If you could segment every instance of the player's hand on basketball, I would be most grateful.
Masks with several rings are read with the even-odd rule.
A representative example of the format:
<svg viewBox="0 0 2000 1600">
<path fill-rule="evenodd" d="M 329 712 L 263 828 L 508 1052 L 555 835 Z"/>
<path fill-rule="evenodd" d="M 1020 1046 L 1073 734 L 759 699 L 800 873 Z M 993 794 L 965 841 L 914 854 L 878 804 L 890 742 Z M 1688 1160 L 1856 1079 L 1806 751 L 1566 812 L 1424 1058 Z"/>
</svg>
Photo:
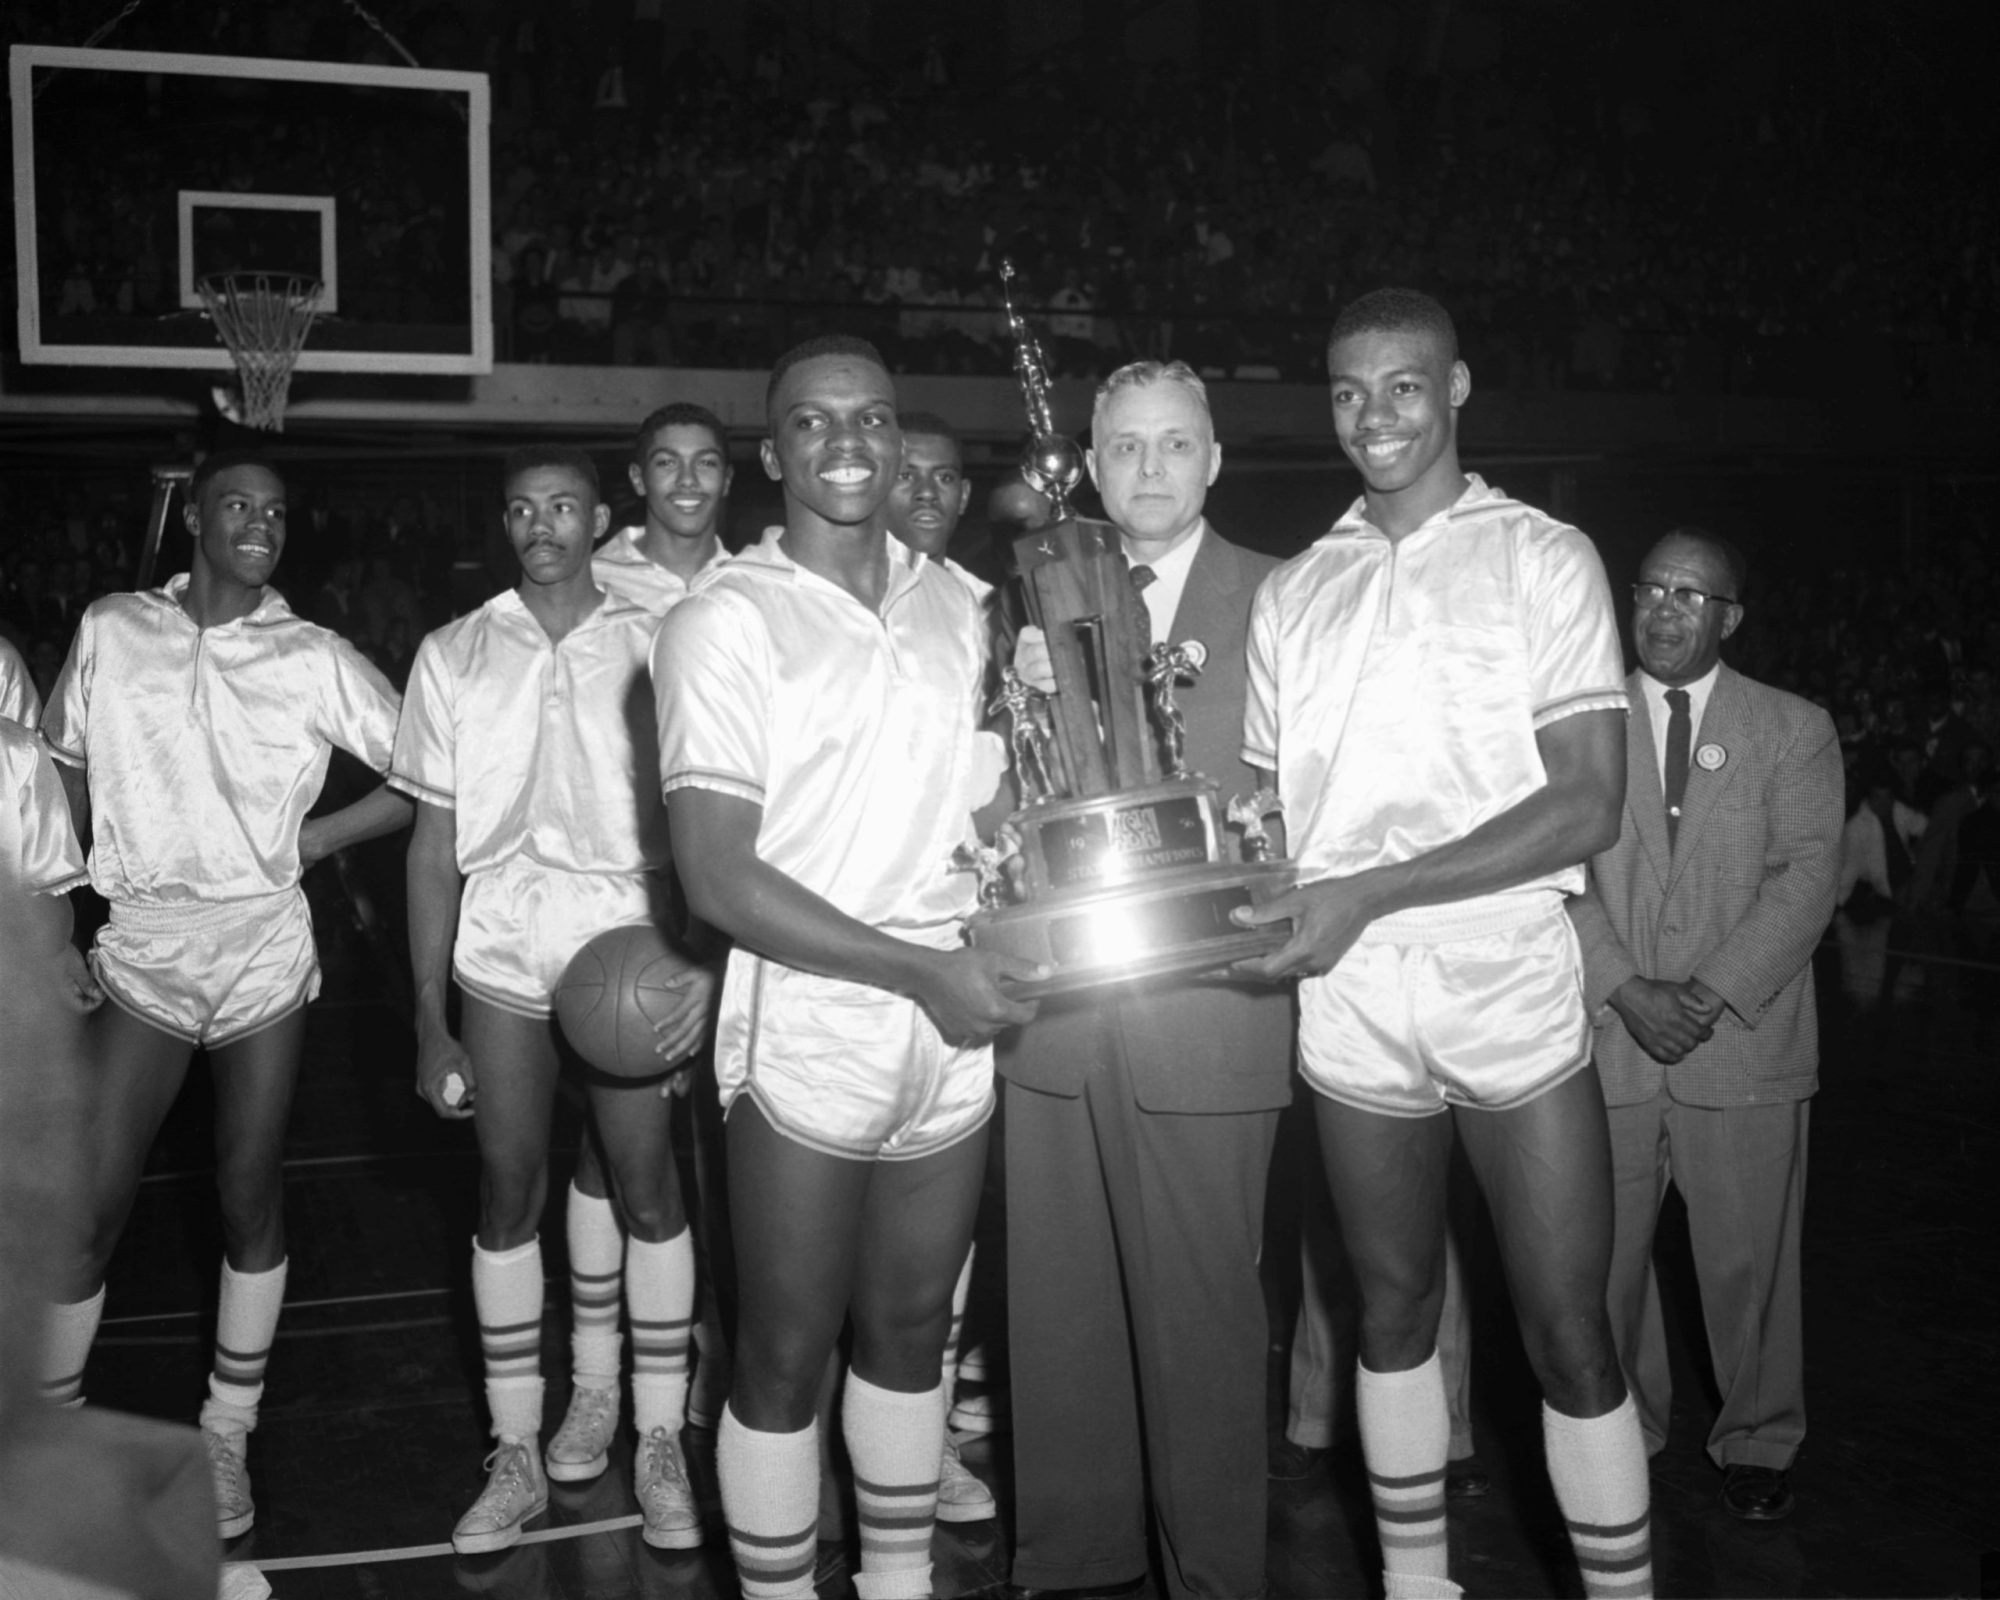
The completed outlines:
<svg viewBox="0 0 2000 1600">
<path fill-rule="evenodd" d="M 1230 915 L 1238 927 L 1253 928 L 1290 920 L 1294 929 L 1287 943 L 1267 955 L 1238 962 L 1231 969 L 1236 975 L 1271 982 L 1326 975 L 1346 954 L 1375 915 L 1363 896 L 1347 880 L 1330 878 L 1294 887 L 1252 906 L 1238 908 Z"/>
<path fill-rule="evenodd" d="M 96 1009 L 106 998 L 82 953 L 73 946 L 64 944 L 59 955 L 58 988 L 62 1002 L 77 1013 L 87 1013 Z"/>
<path fill-rule="evenodd" d="M 420 1029 L 415 1091 L 439 1116 L 451 1120 L 463 1120 L 474 1116 L 476 1079 L 470 1056 L 459 1042 L 440 1026 L 434 1030 Z"/>
<path fill-rule="evenodd" d="M 1676 1063 L 1712 1035 L 1712 1025 L 1699 1020 L 1683 1006 L 1683 985 L 1635 975 L 1622 984 L 1609 1001 L 1636 1042 L 1653 1058 L 1667 1064 Z"/>
<path fill-rule="evenodd" d="M 1015 671 L 1029 687 L 1045 695 L 1055 692 L 1056 685 L 1051 656 L 1045 635 L 1041 629 L 1031 624 L 1023 627 L 1017 637 L 1012 664 Z"/>
<path fill-rule="evenodd" d="M 1007 982 L 1032 982 L 1048 976 L 1050 969 L 1024 959 L 970 947 L 941 953 L 929 979 L 917 996 L 947 1040 L 964 1044 L 979 1044 L 1010 1028 L 1034 1019 L 1036 1004 L 1008 994 Z"/>
<path fill-rule="evenodd" d="M 655 1053 L 670 1067 L 687 1067 L 704 1043 L 713 1014 L 717 979 L 712 966 L 695 964 L 663 981 L 662 986 L 679 996 L 671 1010 L 652 1026 L 656 1036 Z M 661 1094 L 687 1094 L 692 1074 L 682 1070 L 662 1086 Z"/>
</svg>

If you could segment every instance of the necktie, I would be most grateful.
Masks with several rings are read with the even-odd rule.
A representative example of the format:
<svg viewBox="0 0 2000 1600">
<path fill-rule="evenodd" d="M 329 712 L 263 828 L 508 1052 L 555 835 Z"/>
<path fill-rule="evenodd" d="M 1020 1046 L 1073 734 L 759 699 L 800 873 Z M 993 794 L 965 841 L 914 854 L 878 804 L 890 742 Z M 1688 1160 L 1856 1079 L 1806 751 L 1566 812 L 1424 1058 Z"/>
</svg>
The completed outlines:
<svg viewBox="0 0 2000 1600">
<path fill-rule="evenodd" d="M 1664 695 L 1670 710 L 1665 758 L 1664 779 L 1667 830 L 1671 849 L 1675 843 L 1688 776 L 1691 739 L 1690 697 L 1684 689 L 1669 688 Z"/>
<path fill-rule="evenodd" d="M 1130 570 L 1131 580 L 1136 589 L 1142 592 L 1155 581 L 1157 574 L 1149 565 L 1134 565 Z"/>
</svg>

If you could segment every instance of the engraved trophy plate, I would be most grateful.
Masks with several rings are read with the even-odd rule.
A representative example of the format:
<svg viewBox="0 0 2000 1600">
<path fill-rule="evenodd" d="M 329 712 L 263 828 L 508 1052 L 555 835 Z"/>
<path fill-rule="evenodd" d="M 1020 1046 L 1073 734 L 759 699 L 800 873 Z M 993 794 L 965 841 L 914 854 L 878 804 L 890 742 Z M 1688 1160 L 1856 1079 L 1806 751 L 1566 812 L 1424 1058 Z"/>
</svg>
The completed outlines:
<svg viewBox="0 0 2000 1600">
<path fill-rule="evenodd" d="M 1008 717 L 1020 806 L 999 846 L 961 852 L 958 865 L 981 873 L 981 907 L 968 922 L 975 947 L 1004 951 L 1052 968 L 1052 976 L 1017 991 L 1031 997 L 1178 972 L 1207 972 L 1281 946 L 1290 937 L 1290 923 L 1245 930 L 1229 920 L 1232 910 L 1269 898 L 1295 881 L 1291 863 L 1273 860 L 1262 822 L 1279 808 L 1269 790 L 1221 806 L 1217 786 L 1183 764 L 1185 721 L 1174 692 L 1201 672 L 1207 652 L 1199 640 L 1153 646 L 1146 604 L 1133 584 L 1117 532 L 1109 524 L 1072 517 L 1067 500 L 1084 473 L 1079 450 L 1054 430 L 1047 373 L 1036 341 L 1013 306 L 1011 263 L 1002 263 L 1006 308 L 1033 436 L 1021 460 L 1023 476 L 1053 502 L 1056 521 L 1015 541 L 1016 562 L 1028 614 L 1047 639 L 1056 685 L 1053 695 L 1031 689 L 1009 667 L 991 711 Z M 1020 858 L 1013 904 L 1000 866 L 1016 839 Z M 1231 826 L 1242 831 L 1241 860 L 1232 848 Z"/>
</svg>

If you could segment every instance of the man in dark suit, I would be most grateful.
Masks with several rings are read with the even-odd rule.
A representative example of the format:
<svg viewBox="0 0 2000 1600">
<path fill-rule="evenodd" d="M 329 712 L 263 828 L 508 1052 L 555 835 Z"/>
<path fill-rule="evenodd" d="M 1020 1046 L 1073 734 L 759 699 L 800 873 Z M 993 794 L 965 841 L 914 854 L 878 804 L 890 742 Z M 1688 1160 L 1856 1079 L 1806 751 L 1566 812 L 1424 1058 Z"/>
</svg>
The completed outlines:
<svg viewBox="0 0 2000 1600">
<path fill-rule="evenodd" d="M 1279 1110 L 1289 1099 L 1291 996 L 1279 989 L 1185 978 L 1049 1002 L 996 1058 L 1003 1077 L 1009 1237 L 1009 1319 L 1017 1491 L 1016 1592 L 1116 1593 L 1140 1585 L 1148 1570 L 1148 1508 L 1158 1534 L 1167 1595 L 1245 1596 L 1263 1589 L 1266 1509 L 1264 1421 L 1267 1321 L 1257 1272 L 1266 1174 Z M 1202 640 L 1207 667 L 1178 698 L 1187 720 L 1186 761 L 1229 793 L 1258 786 L 1240 757 L 1246 626 L 1257 582 L 1277 563 L 1226 542 L 1206 523 L 1202 508 L 1221 461 L 1201 380 L 1182 363 L 1139 362 L 1113 373 L 1096 395 L 1089 468 L 1143 591 L 1155 641 Z"/>
<path fill-rule="evenodd" d="M 1778 1520 L 1793 1509 L 1788 1473 L 1804 1433 L 1800 1251 L 1809 1101 L 1817 1086 L 1818 1050 L 1811 957 L 1833 914 L 1843 821 L 1843 768 L 1835 727 L 1826 713 L 1803 699 L 1743 677 L 1720 661 L 1721 645 L 1742 622 L 1745 566 L 1732 545 L 1694 528 L 1665 536 L 1645 558 L 1634 594 L 1633 632 L 1641 669 L 1628 680 L 1632 707 L 1623 827 L 1617 844 L 1591 861 L 1589 890 L 1570 907 L 1585 957 L 1586 1001 L 1597 1021 L 1595 1056 L 1609 1111 L 1617 1199 L 1609 1305 L 1650 1453 L 1665 1447 L 1670 1413 L 1669 1364 L 1651 1252 L 1660 1201 L 1670 1181 L 1684 1197 L 1721 1406 L 1707 1449 L 1724 1473 L 1723 1506 L 1744 1520 Z"/>
</svg>

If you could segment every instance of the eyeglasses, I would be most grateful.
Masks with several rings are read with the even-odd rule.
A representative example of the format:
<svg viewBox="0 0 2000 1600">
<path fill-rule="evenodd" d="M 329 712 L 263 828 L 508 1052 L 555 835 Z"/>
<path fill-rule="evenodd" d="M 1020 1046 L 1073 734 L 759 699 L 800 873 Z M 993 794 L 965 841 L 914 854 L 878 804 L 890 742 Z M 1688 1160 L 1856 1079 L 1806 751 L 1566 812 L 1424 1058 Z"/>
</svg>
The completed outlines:
<svg viewBox="0 0 2000 1600">
<path fill-rule="evenodd" d="M 1711 593 L 1688 587 L 1668 588 L 1658 583 L 1638 582 L 1631 585 L 1634 602 L 1643 609 L 1654 609 L 1671 597 L 1677 608 L 1693 614 L 1700 614 L 1710 605 L 1731 605 L 1740 603 L 1733 597 Z"/>
</svg>

